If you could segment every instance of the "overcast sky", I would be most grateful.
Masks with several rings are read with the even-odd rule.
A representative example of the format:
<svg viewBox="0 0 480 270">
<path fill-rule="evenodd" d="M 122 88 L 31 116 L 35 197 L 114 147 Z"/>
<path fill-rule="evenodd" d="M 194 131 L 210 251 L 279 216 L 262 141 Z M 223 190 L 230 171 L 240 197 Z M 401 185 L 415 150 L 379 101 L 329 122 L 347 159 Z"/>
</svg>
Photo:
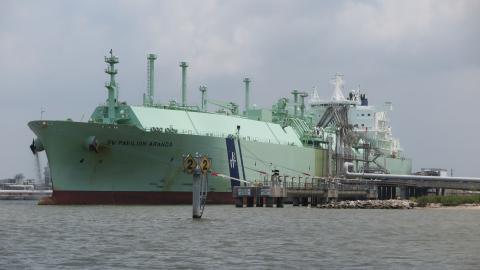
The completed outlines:
<svg viewBox="0 0 480 270">
<path fill-rule="evenodd" d="M 132 104 L 139 104 L 146 87 L 146 53 L 157 53 L 156 80 L 157 101 L 180 100 L 180 60 L 189 62 L 188 103 L 199 103 L 198 85 L 207 84 L 210 98 L 236 101 L 243 105 L 242 77 L 252 77 L 252 103 L 267 108 L 281 96 L 286 96 L 293 89 L 310 90 L 316 85 L 321 97 L 329 98 L 333 90 L 328 80 L 337 72 L 344 73 L 347 90 L 360 86 L 366 90 L 371 104 L 381 105 L 385 101 L 393 101 L 394 109 L 391 116 L 393 132 L 400 141 L 407 155 L 413 159 L 415 170 L 424 167 L 454 168 L 454 175 L 480 176 L 478 169 L 480 152 L 480 125 L 478 105 L 480 98 L 480 1 L 226 1 L 0 1 L 0 113 L 2 121 L 0 147 L 0 178 L 10 177 L 19 172 L 34 178 L 33 157 L 28 147 L 34 135 L 27 127 L 28 121 L 40 118 L 40 107 L 45 108 L 44 119 L 87 119 L 97 105 L 105 101 L 106 94 L 103 56 L 112 48 L 120 59 L 118 79 L 120 86 L 120 99 Z"/>
</svg>

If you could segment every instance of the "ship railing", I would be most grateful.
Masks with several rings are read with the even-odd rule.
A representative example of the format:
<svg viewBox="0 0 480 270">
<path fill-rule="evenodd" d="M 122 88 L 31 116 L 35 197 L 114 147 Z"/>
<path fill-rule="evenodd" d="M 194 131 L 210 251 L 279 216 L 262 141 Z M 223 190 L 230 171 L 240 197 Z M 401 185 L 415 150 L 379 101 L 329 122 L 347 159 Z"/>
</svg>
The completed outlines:
<svg viewBox="0 0 480 270">
<path fill-rule="evenodd" d="M 114 55 L 110 56 L 107 57 L 106 55 L 104 58 L 105 62 L 107 62 L 111 61 L 115 63 L 118 63 L 119 62 L 119 58 L 117 56 L 113 56 Z"/>
<path fill-rule="evenodd" d="M 293 176 L 290 181 L 287 181 L 286 186 L 288 189 L 299 190 L 324 190 L 332 187 L 335 183 L 332 179 L 316 177 L 303 177 L 299 176 L 297 177 Z"/>
<path fill-rule="evenodd" d="M 191 130 L 187 129 L 189 130 L 185 129 L 183 130 L 181 130 L 183 131 L 178 133 L 183 134 L 193 135 L 195 133 L 193 132 L 195 131 Z"/>
<path fill-rule="evenodd" d="M 332 179 L 322 178 L 317 181 L 307 182 L 298 182 L 292 181 L 286 183 L 286 188 L 290 190 L 307 191 L 315 191 L 322 190 L 335 189 L 339 191 L 363 191 L 368 190 L 374 188 L 374 183 L 367 181 L 356 181 L 351 183 L 349 182 L 342 182 L 337 179 Z"/>
<path fill-rule="evenodd" d="M 175 133 L 193 135 L 199 135 L 213 137 L 223 138 L 227 138 L 230 136 L 234 136 L 231 134 L 216 132 L 197 132 L 193 130 L 187 129 L 185 129 L 179 130 L 172 127 L 165 128 L 159 127 L 146 127 L 142 129 L 148 132 L 167 133 Z M 267 143 L 271 143 L 273 141 L 266 139 L 260 139 L 257 137 L 243 136 L 242 139 L 246 141 L 261 142 Z M 293 142 L 284 142 L 279 144 L 291 145 L 295 145 L 295 143 Z"/>
</svg>

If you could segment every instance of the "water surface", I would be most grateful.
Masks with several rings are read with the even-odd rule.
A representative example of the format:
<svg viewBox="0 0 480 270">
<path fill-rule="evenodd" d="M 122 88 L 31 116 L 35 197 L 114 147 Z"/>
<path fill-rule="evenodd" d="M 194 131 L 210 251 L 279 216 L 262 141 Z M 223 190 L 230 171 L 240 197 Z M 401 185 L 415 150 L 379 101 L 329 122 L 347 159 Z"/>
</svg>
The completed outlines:
<svg viewBox="0 0 480 270">
<path fill-rule="evenodd" d="M 0 201 L 0 269 L 162 269 L 166 268 L 195 269 L 364 269 L 480 269 L 480 209 L 436 209 L 390 210 L 301 208 L 289 206 L 285 208 L 236 208 L 232 206 L 207 206 L 202 220 L 191 220 L 191 206 L 38 206 L 32 201 Z"/>
</svg>

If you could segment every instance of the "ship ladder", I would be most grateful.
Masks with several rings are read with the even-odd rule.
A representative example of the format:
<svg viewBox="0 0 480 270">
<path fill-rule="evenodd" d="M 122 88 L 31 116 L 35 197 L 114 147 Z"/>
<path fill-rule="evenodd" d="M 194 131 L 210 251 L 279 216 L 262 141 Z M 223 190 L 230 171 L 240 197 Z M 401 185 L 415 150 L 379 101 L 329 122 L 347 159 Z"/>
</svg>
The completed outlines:
<svg viewBox="0 0 480 270">
<path fill-rule="evenodd" d="M 204 210 L 207 200 L 208 186 L 208 178 L 207 174 L 203 174 L 201 175 L 200 192 L 200 218 L 203 214 Z"/>
</svg>

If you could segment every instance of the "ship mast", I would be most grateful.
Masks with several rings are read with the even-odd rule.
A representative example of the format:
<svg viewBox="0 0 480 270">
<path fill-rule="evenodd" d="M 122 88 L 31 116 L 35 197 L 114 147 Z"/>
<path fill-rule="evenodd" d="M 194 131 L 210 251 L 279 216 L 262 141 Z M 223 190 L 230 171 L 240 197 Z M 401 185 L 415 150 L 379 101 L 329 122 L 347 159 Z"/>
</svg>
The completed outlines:
<svg viewBox="0 0 480 270">
<path fill-rule="evenodd" d="M 108 123 L 114 123 L 116 117 L 115 108 L 117 104 L 118 94 L 118 89 L 117 84 L 115 80 L 115 76 L 118 72 L 114 65 L 120 62 L 119 61 L 118 57 L 114 56 L 112 50 L 110 50 L 110 57 L 105 56 L 105 62 L 110 65 L 105 69 L 105 73 L 110 74 L 110 82 L 105 83 L 108 93 L 107 103 L 108 111 Z"/>
<path fill-rule="evenodd" d="M 346 100 L 342 92 L 344 83 L 343 78 L 343 74 L 337 73 L 336 73 L 335 77 L 332 81 L 332 83 L 334 86 L 334 92 L 332 97 L 332 101 L 344 101 Z"/>
</svg>

